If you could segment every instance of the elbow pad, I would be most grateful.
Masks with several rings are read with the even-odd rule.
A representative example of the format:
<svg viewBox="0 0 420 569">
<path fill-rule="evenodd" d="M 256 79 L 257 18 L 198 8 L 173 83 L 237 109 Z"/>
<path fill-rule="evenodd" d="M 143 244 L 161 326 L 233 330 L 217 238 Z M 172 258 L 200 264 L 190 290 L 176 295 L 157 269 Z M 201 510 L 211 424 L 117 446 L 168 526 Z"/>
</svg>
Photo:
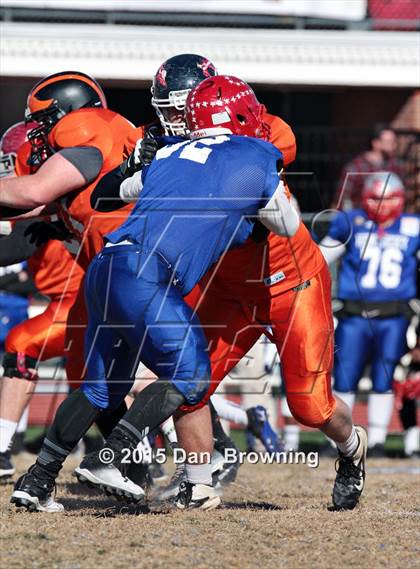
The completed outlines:
<svg viewBox="0 0 420 569">
<path fill-rule="evenodd" d="M 258 209 L 258 219 L 271 231 L 281 236 L 285 236 L 292 237 L 298 230 L 300 223 L 300 218 L 298 213 L 286 195 L 284 185 L 281 180 L 273 195 L 264 208 Z"/>
</svg>

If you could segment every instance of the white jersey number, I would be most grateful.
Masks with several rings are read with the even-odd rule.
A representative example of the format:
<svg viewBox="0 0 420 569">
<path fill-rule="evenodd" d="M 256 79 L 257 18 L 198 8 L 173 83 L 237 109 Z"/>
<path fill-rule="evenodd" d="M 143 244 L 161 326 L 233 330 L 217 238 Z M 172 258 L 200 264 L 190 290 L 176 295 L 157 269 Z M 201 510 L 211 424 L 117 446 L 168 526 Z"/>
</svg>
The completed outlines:
<svg viewBox="0 0 420 569">
<path fill-rule="evenodd" d="M 368 260 L 368 265 L 366 273 L 360 280 L 362 288 L 375 288 L 378 281 L 384 288 L 389 289 L 397 288 L 401 280 L 403 254 L 400 249 L 393 247 L 382 250 L 378 247 L 368 247 L 364 254 L 364 260 Z"/>
<path fill-rule="evenodd" d="M 179 156 L 180 159 L 184 159 L 198 163 L 205 164 L 213 149 L 206 147 L 223 143 L 229 140 L 228 136 L 221 135 L 213 138 L 204 138 L 193 142 L 187 141 L 164 147 L 157 152 L 156 156 L 156 160 L 166 158 L 173 154 L 175 151 L 184 146 L 184 147 Z M 200 145 L 204 145 L 204 147 L 197 146 Z"/>
</svg>

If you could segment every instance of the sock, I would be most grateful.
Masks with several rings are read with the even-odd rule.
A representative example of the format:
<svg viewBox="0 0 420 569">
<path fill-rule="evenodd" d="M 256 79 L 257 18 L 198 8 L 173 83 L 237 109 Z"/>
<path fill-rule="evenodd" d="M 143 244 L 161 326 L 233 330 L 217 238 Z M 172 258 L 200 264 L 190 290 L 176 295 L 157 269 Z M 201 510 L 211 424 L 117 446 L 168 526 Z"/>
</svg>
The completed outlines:
<svg viewBox="0 0 420 569">
<path fill-rule="evenodd" d="M 186 463 L 186 475 L 187 481 L 193 484 L 203 484 L 211 486 L 212 484 L 211 463 L 201 464 L 190 464 Z"/>
<path fill-rule="evenodd" d="M 178 443 L 178 439 L 176 431 L 174 422 L 173 417 L 170 417 L 160 425 L 161 430 L 171 446 L 174 444 Z"/>
<path fill-rule="evenodd" d="M 29 405 L 27 405 L 23 412 L 23 413 L 17 426 L 17 428 L 16 432 L 19 433 L 23 433 L 26 431 L 28 423 L 29 411 Z"/>
<path fill-rule="evenodd" d="M 80 388 L 72 392 L 68 396 L 61 404 L 58 409 L 53 422 L 48 431 L 42 446 L 36 463 L 40 470 L 47 472 L 50 477 L 56 477 L 61 469 L 63 462 L 79 441 L 99 416 L 101 411 L 90 402 Z"/>
<path fill-rule="evenodd" d="M 374 445 L 379 444 L 383 445 L 386 439 L 387 433 L 393 410 L 394 397 L 393 393 L 370 393 L 368 397 L 368 434 L 369 448 L 372 448 Z"/>
<path fill-rule="evenodd" d="M 409 456 L 415 452 L 419 452 L 420 448 L 420 431 L 419 427 L 415 426 L 408 429 L 407 430 L 404 435 L 404 450 L 406 455 Z"/>
<path fill-rule="evenodd" d="M 299 441 L 300 429 L 299 425 L 287 424 L 284 427 L 283 433 L 285 446 L 286 451 L 292 450 L 294 451 L 298 450 L 299 446 Z"/>
<path fill-rule="evenodd" d="M 344 401 L 350 409 L 350 411 L 352 411 L 354 406 L 356 394 L 355 393 L 349 392 L 336 392 L 336 395 Z"/>
<path fill-rule="evenodd" d="M 106 441 L 105 446 L 109 446 L 115 450 L 120 451 L 122 438 L 124 444 L 128 444 L 133 448 L 151 431 L 166 420 L 175 413 L 180 406 L 186 403 L 185 397 L 170 383 L 166 381 L 159 380 L 150 384 L 138 394 L 134 402 Z"/>
<path fill-rule="evenodd" d="M 248 420 L 246 411 L 241 407 L 219 395 L 215 393 L 211 399 L 213 405 L 216 412 L 219 416 L 221 418 L 241 425 L 248 426 Z"/>
<path fill-rule="evenodd" d="M 0 452 L 2 453 L 6 452 L 10 448 L 13 437 L 17 428 L 18 424 L 17 422 L 4 419 L 0 418 Z"/>
<path fill-rule="evenodd" d="M 347 440 L 343 442 L 336 442 L 337 447 L 344 456 L 352 456 L 356 451 L 359 444 L 359 438 L 353 424 L 351 433 Z"/>
</svg>

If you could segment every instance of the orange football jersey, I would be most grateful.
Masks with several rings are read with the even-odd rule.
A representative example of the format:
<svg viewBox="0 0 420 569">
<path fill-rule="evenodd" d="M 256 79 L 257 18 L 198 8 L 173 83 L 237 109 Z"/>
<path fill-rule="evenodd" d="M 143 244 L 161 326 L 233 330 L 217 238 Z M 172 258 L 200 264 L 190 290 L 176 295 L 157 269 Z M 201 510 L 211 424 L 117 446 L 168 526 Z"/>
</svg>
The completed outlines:
<svg viewBox="0 0 420 569">
<path fill-rule="evenodd" d="M 28 266 L 37 288 L 40 292 L 54 300 L 63 295 L 67 296 L 76 293 L 79 289 L 84 272 L 76 263 L 61 241 L 55 240 L 51 240 L 38 249 L 31 257 L 28 261 Z M 17 156 L 15 167 L 15 171 L 18 176 L 31 174 L 33 171 L 28 162 L 31 151 L 31 145 L 27 140 L 19 149 Z"/>
<path fill-rule="evenodd" d="M 48 138 L 49 144 L 58 151 L 64 148 L 83 146 L 90 146 L 95 147 L 101 151 L 103 158 L 103 163 L 101 171 L 94 181 L 79 189 L 64 196 L 58 203 L 60 217 L 75 237 L 70 244 L 66 242 L 66 246 L 77 259 L 78 263 L 85 269 L 94 256 L 102 249 L 104 235 L 120 226 L 128 214 L 132 206 L 128 205 L 118 211 L 110 213 L 101 213 L 93 210 L 90 205 L 90 196 L 99 179 L 106 173 L 120 164 L 132 149 L 136 141 L 142 134 L 142 128 L 136 128 L 126 119 L 120 115 L 110 110 L 101 108 L 87 108 L 75 111 L 62 118 L 51 131 Z"/>
<path fill-rule="evenodd" d="M 320 271 L 324 263 L 323 257 L 319 249 L 313 241 L 308 230 L 301 221 L 299 229 L 293 237 L 281 237 L 273 233 L 269 234 L 268 238 L 257 243 L 252 239 L 248 239 L 244 245 L 227 253 L 224 257 L 219 266 L 215 267 L 214 284 L 218 287 L 233 287 L 237 290 L 243 289 L 244 294 L 250 295 L 256 298 L 267 295 L 267 291 L 272 296 L 290 289 L 311 278 Z M 278 117 L 266 113 L 263 118 L 271 125 L 271 136 L 270 141 L 283 153 L 285 166 L 294 161 L 296 154 L 296 141 L 292 130 L 288 124 Z"/>
</svg>

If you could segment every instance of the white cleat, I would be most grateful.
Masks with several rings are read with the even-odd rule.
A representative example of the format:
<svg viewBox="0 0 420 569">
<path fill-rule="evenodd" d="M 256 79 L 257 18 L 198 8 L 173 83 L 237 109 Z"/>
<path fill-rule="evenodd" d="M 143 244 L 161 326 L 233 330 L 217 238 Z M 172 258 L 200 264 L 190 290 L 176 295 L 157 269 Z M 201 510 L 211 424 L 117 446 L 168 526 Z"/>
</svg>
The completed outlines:
<svg viewBox="0 0 420 569">
<path fill-rule="evenodd" d="M 175 502 L 177 507 L 182 510 L 196 509 L 209 510 L 217 508 L 221 503 L 221 499 L 214 488 L 210 486 L 202 484 L 194 484 L 187 482 L 181 482 L 180 491 Z"/>
<path fill-rule="evenodd" d="M 93 453 L 87 456 L 75 470 L 75 474 L 81 483 L 86 483 L 92 486 L 98 487 L 108 494 L 113 495 L 121 499 L 127 499 L 136 502 L 143 500 L 145 496 L 144 490 L 139 486 L 126 477 L 112 464 L 103 464 L 98 457 L 98 453 Z"/>
<path fill-rule="evenodd" d="M 45 501 L 40 501 L 38 497 L 30 495 L 29 493 L 23 491 L 15 490 L 12 495 L 11 499 L 11 503 L 15 504 L 18 507 L 23 507 L 32 512 L 36 511 L 40 512 L 51 513 L 58 513 L 64 511 L 64 506 L 60 503 L 56 502 L 50 495 Z"/>
</svg>

